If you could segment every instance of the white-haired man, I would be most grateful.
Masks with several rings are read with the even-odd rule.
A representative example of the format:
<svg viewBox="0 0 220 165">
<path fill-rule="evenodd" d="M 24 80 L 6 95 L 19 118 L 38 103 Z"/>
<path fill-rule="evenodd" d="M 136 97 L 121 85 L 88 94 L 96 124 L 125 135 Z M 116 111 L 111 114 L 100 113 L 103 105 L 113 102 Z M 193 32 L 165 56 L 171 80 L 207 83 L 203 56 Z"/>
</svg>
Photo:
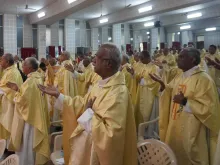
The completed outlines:
<svg viewBox="0 0 220 165">
<path fill-rule="evenodd" d="M 71 157 L 69 161 L 69 165 L 97 165 L 95 164 L 104 165 L 137 165 L 136 137 L 135 122 L 131 99 L 127 88 L 125 84 L 125 79 L 123 74 L 118 71 L 121 63 L 121 55 L 119 50 L 114 44 L 103 44 L 97 52 L 94 71 L 102 78 L 91 90 L 84 98 L 78 97 L 71 98 L 61 94 L 54 88 L 47 88 L 43 86 L 38 87 L 45 93 L 55 96 L 57 99 L 56 106 L 63 111 L 74 112 L 76 117 L 71 119 L 76 122 L 76 127 L 72 133 L 70 140 L 71 142 Z"/>
</svg>

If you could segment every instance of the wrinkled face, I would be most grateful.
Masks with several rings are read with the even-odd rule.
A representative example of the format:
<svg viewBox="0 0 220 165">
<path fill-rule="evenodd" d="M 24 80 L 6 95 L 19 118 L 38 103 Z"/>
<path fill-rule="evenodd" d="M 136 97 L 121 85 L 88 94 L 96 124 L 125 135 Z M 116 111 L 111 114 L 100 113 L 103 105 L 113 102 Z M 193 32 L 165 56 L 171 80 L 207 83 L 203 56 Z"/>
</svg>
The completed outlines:
<svg viewBox="0 0 220 165">
<path fill-rule="evenodd" d="M 28 75 L 31 71 L 30 65 L 29 65 L 27 60 L 25 60 L 22 67 L 23 69 L 23 73 L 26 75 Z"/>
<path fill-rule="evenodd" d="M 95 56 L 95 61 L 93 62 L 94 66 L 94 69 L 96 73 L 102 77 L 104 75 L 105 75 L 106 70 L 111 69 L 112 65 L 111 63 L 112 59 L 108 56 L 110 55 L 107 55 L 105 50 L 102 48 L 100 48 L 97 53 L 96 58 Z"/>
<path fill-rule="evenodd" d="M 6 60 L 5 55 L 3 55 L 1 60 L 0 64 L 3 69 L 5 69 L 9 66 L 9 62 Z"/>
<path fill-rule="evenodd" d="M 209 53 L 213 55 L 214 54 L 216 53 L 216 49 L 214 47 L 210 46 L 209 49 Z"/>
<path fill-rule="evenodd" d="M 178 67 L 184 71 L 190 69 L 190 68 L 193 64 L 195 60 L 194 58 L 189 56 L 186 50 L 183 50 L 179 55 L 177 61 L 177 63 Z"/>
</svg>

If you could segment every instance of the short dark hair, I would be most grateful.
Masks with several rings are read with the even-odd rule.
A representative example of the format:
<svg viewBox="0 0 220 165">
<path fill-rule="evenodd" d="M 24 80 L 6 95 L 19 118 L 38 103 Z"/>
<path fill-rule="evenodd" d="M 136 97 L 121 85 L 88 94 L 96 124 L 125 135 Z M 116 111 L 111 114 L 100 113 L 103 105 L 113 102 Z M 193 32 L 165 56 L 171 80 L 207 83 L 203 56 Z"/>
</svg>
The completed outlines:
<svg viewBox="0 0 220 165">
<path fill-rule="evenodd" d="M 184 49 L 187 51 L 188 55 L 195 58 L 195 63 L 193 64 L 198 65 L 199 65 L 201 61 L 200 53 L 197 49 L 193 48 L 186 48 L 188 49 Z"/>
<path fill-rule="evenodd" d="M 210 45 L 209 47 L 213 47 L 216 51 L 217 47 L 214 45 Z"/>
<path fill-rule="evenodd" d="M 147 58 L 151 58 L 150 53 L 147 51 L 145 50 L 140 53 L 143 54 L 144 57 Z"/>
</svg>

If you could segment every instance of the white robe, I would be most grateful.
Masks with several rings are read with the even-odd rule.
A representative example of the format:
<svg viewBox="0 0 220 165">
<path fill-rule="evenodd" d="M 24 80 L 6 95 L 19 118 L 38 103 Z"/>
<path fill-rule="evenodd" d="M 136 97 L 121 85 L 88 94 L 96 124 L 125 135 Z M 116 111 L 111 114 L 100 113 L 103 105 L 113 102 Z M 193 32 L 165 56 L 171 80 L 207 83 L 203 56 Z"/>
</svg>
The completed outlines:
<svg viewBox="0 0 220 165">
<path fill-rule="evenodd" d="M 17 156 L 18 154 L 19 160 L 19 165 L 35 165 L 35 154 L 33 150 L 33 145 L 34 131 L 34 127 L 27 123 L 25 123 L 24 126 L 22 142 L 21 147 L 19 152 L 16 152 Z"/>
</svg>

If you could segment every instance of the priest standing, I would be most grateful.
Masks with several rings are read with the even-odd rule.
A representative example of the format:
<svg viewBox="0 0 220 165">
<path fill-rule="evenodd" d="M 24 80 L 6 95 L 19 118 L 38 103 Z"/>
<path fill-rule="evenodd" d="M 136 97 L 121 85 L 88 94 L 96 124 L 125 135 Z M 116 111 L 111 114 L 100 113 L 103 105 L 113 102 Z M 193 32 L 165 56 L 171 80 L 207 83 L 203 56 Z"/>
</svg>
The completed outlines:
<svg viewBox="0 0 220 165">
<path fill-rule="evenodd" d="M 160 100 L 160 137 L 162 141 L 164 141 L 171 147 L 175 154 L 179 165 L 212 165 L 216 146 L 218 133 L 220 128 L 220 111 L 218 95 L 216 86 L 214 82 L 208 74 L 198 66 L 200 63 L 200 55 L 199 51 L 193 48 L 187 48 L 182 51 L 179 56 L 177 62 L 179 68 L 183 70 L 183 73 L 174 78 L 168 85 L 165 85 L 159 77 L 155 75 L 150 76 L 161 84 L 161 88 L 162 94 Z"/>
<path fill-rule="evenodd" d="M 22 84 L 20 88 L 16 83 L 10 82 L 7 83 L 7 86 L 16 92 L 14 100 L 15 104 L 15 112 L 13 120 L 12 127 L 9 150 L 10 149 L 17 152 L 16 153 L 19 157 L 19 165 L 42 165 L 46 163 L 49 159 L 50 152 L 48 139 L 49 139 L 48 133 L 49 123 L 49 118 L 47 106 L 47 102 L 46 98 L 38 89 L 37 84 L 43 84 L 42 76 L 37 72 L 38 68 L 38 63 L 36 59 L 32 57 L 26 59 L 23 65 L 23 71 L 28 77 L 26 81 Z"/>
<path fill-rule="evenodd" d="M 103 44 L 97 52 L 94 71 L 103 78 L 101 79 L 84 98 L 78 96 L 73 98 L 62 94 L 55 88 L 40 86 L 39 88 L 45 93 L 55 96 L 57 98 L 56 107 L 67 113 L 73 113 L 76 115 L 71 119 L 77 123 L 77 128 L 73 131 L 70 139 L 71 143 L 71 157 L 68 165 L 136 165 L 137 163 L 136 135 L 134 115 L 131 98 L 130 97 L 129 92 L 125 84 L 125 80 L 123 74 L 118 71 L 121 63 L 121 55 L 119 50 L 114 44 Z"/>
<path fill-rule="evenodd" d="M 12 124 L 14 113 L 14 107 L 15 105 L 13 100 L 16 92 L 15 91 L 8 88 L 6 84 L 9 82 L 11 82 L 15 83 L 20 87 L 23 82 L 22 78 L 20 74 L 20 73 L 16 67 L 14 67 L 14 62 L 13 55 L 7 53 L 2 56 L 2 59 L 0 64 L 3 69 L 3 76 L 0 81 L 0 139 L 9 139 L 10 137 Z"/>
</svg>

